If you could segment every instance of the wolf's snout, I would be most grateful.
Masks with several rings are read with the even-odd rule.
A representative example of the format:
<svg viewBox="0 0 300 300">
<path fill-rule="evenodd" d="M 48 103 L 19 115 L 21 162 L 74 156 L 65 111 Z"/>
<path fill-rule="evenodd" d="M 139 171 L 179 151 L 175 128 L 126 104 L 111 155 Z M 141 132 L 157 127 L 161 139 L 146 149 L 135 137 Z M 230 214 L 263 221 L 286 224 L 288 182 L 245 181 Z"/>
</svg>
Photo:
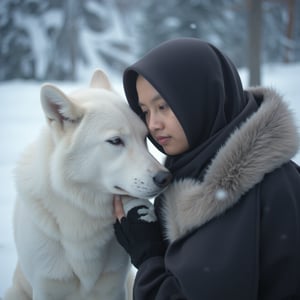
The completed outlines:
<svg viewBox="0 0 300 300">
<path fill-rule="evenodd" d="M 170 182 L 172 178 L 172 176 L 170 172 L 166 171 L 159 171 L 153 178 L 153 180 L 157 186 L 158 186 L 162 188 L 166 187 Z"/>
</svg>

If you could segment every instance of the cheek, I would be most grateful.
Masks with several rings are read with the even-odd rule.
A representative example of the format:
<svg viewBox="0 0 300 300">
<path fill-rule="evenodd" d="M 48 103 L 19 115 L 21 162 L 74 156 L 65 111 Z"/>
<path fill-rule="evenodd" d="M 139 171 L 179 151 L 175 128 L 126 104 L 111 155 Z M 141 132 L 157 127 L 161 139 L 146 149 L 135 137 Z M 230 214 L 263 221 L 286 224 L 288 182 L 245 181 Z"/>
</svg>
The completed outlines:
<svg viewBox="0 0 300 300">
<path fill-rule="evenodd" d="M 181 153 L 187 151 L 189 149 L 189 145 L 186 137 L 184 133 L 182 131 L 182 134 L 180 136 L 180 149 L 179 149 Z"/>
<path fill-rule="evenodd" d="M 182 150 L 185 151 L 189 148 L 188 140 L 186 135 L 183 129 L 179 123 L 178 122 L 178 127 L 177 129 L 178 135 L 180 139 L 180 142 L 182 146 Z"/>
<path fill-rule="evenodd" d="M 173 124 L 173 131 L 175 135 L 177 144 L 176 146 L 178 153 L 179 154 L 188 150 L 189 146 L 187 138 L 183 129 L 175 117 Z"/>
</svg>

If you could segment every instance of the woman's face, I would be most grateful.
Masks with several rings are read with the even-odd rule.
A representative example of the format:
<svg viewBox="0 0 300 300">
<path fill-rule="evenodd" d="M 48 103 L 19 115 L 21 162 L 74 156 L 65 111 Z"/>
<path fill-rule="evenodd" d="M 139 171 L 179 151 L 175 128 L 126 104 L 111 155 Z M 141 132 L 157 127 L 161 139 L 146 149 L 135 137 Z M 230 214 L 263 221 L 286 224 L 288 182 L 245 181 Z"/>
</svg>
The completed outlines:
<svg viewBox="0 0 300 300">
<path fill-rule="evenodd" d="M 188 150 L 189 146 L 188 141 L 183 129 L 180 124 L 175 115 L 164 99 L 160 95 L 156 89 L 145 79 L 141 76 L 138 76 L 136 87 L 140 106 L 145 116 L 145 119 L 150 133 L 154 140 L 163 147 L 164 151 L 167 155 L 178 155 Z"/>
</svg>

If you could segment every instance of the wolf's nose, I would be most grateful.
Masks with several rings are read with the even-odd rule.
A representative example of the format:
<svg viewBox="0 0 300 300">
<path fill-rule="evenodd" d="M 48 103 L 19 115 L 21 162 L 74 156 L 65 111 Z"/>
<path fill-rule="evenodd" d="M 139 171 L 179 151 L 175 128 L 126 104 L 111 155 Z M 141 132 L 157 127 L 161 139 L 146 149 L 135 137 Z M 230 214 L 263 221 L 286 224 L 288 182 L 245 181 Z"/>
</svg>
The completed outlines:
<svg viewBox="0 0 300 300">
<path fill-rule="evenodd" d="M 166 171 L 159 171 L 153 178 L 154 181 L 156 185 L 162 188 L 167 186 L 170 182 L 172 178 L 172 176 L 170 172 Z"/>
</svg>

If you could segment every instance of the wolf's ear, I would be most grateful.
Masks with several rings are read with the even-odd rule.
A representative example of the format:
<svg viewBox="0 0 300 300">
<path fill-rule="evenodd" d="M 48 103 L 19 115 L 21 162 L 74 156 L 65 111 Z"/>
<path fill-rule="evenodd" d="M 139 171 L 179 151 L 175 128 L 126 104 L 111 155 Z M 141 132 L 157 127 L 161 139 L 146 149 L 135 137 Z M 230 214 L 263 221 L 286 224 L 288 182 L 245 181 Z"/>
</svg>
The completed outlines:
<svg viewBox="0 0 300 300">
<path fill-rule="evenodd" d="M 91 88 L 103 88 L 108 90 L 112 90 L 112 89 L 111 85 L 107 76 L 102 70 L 98 69 L 94 71 L 94 73 L 91 80 L 90 85 Z"/>
<path fill-rule="evenodd" d="M 83 111 L 72 102 L 69 99 L 63 92 L 56 87 L 50 84 L 42 84 L 40 95 L 42 107 L 47 118 L 50 123 L 54 121 L 59 125 L 62 126 L 64 122 L 71 122 L 73 123 L 78 121 L 82 117 Z"/>
</svg>

